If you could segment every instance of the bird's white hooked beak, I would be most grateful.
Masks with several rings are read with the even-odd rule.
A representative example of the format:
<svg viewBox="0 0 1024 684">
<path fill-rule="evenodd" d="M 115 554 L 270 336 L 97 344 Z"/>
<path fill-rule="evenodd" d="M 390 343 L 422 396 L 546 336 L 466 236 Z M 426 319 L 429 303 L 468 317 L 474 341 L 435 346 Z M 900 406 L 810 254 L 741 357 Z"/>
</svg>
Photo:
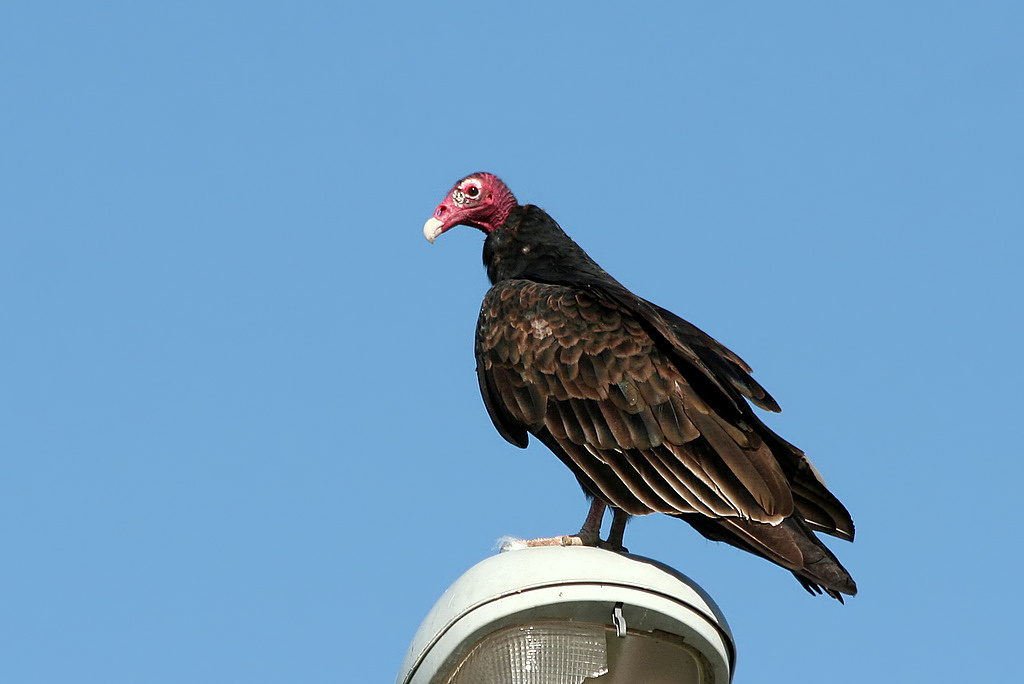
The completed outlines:
<svg viewBox="0 0 1024 684">
<path fill-rule="evenodd" d="M 436 218 L 432 217 L 426 221 L 423 229 L 424 235 L 428 242 L 433 243 L 436 238 L 443 232 L 444 223 Z"/>
</svg>

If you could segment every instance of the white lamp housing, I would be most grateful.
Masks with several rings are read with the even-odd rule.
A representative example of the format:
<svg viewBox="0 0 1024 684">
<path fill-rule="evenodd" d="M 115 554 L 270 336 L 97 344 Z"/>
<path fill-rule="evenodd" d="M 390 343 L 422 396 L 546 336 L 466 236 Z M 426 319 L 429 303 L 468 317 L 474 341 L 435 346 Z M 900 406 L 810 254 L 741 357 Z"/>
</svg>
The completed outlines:
<svg viewBox="0 0 1024 684">
<path fill-rule="evenodd" d="M 397 680 L 398 684 L 606 684 L 730 683 L 735 660 L 734 641 L 723 615 L 711 599 L 696 584 L 675 570 L 649 559 L 587 547 L 539 547 L 502 553 L 479 562 L 448 588 L 420 626 L 412 642 Z"/>
</svg>

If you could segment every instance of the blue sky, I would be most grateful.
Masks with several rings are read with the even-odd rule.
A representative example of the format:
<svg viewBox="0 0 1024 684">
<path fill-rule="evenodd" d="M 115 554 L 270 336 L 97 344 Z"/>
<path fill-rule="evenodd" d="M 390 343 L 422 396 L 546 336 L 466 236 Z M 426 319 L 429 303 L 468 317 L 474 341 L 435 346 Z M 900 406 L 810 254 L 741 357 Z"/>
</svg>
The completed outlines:
<svg viewBox="0 0 1024 684">
<path fill-rule="evenodd" d="M 608 270 L 633 290 L 691 320 L 742 355 L 786 411 L 768 423 L 810 455 L 858 522 L 858 541 L 832 545 L 861 588 L 847 605 L 807 596 L 789 574 L 757 558 L 706 541 L 680 522 L 649 517 L 630 524 L 626 544 L 691 576 L 713 595 L 730 621 L 740 649 L 736 681 L 956 681 L 1007 678 L 1019 631 L 1021 428 L 1024 171 L 1024 10 L 1019 3 L 659 3 L 346 3 L 32 3 L 9 0 L 0 7 L 0 393 L 0 671 L 9 682 L 393 682 L 410 638 L 439 594 L 505 535 L 542 536 L 577 530 L 587 507 L 570 473 L 539 445 L 519 452 L 493 431 L 477 392 L 471 339 L 485 280 L 477 231 L 460 227 L 428 246 L 420 228 L 455 179 L 478 169 L 500 174 L 522 201 L 542 205 Z"/>
</svg>

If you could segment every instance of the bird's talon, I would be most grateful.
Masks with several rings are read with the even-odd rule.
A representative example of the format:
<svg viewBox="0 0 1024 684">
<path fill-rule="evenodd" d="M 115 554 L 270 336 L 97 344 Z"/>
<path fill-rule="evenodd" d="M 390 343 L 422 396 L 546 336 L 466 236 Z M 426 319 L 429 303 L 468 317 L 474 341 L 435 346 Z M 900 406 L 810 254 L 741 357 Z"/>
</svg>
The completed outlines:
<svg viewBox="0 0 1024 684">
<path fill-rule="evenodd" d="M 610 542 L 602 540 L 598 540 L 596 547 L 618 553 L 628 553 L 628 549 L 620 544 L 614 544 Z"/>
</svg>

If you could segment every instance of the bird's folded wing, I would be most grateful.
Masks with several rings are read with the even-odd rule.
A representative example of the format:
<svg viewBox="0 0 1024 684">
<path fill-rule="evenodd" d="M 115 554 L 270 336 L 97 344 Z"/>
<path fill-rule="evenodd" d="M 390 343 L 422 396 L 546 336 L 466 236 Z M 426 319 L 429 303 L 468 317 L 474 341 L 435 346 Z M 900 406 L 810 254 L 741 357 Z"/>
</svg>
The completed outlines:
<svg viewBox="0 0 1024 684">
<path fill-rule="evenodd" d="M 552 447 L 593 493 L 631 514 L 696 512 L 713 517 L 732 517 L 776 524 L 794 512 L 794 500 L 784 472 L 757 429 L 728 410 L 729 418 L 723 417 L 714 403 L 707 401 L 644 324 L 630 310 L 569 287 L 522 281 L 505 281 L 493 287 L 484 300 L 477 332 L 477 359 L 481 388 L 491 418 L 506 439 L 521 446 L 524 429 Z"/>
</svg>

